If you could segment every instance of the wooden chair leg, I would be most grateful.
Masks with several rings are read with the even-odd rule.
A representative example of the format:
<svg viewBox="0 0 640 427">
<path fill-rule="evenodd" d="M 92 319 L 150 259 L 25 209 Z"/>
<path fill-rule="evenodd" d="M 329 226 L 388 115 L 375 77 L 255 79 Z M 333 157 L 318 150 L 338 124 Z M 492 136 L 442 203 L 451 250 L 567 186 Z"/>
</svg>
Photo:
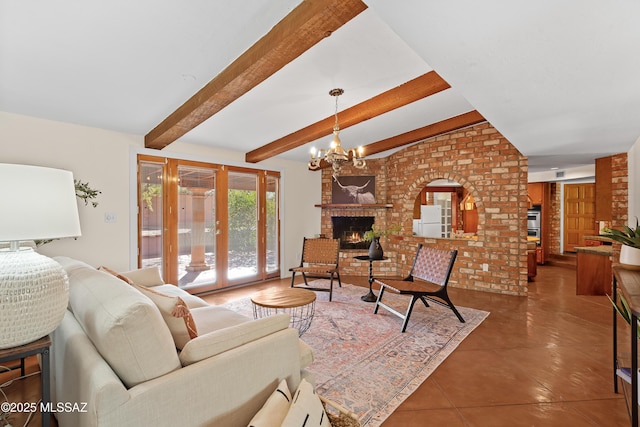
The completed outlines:
<svg viewBox="0 0 640 427">
<path fill-rule="evenodd" d="M 449 307 L 454 313 L 457 317 L 461 323 L 465 323 L 465 321 L 454 305 L 451 301 L 448 296 L 449 295 L 445 293 L 443 297 L 442 297 Z"/>
<path fill-rule="evenodd" d="M 333 273 L 332 272 L 330 279 L 329 299 L 329 302 L 333 301 L 332 300 L 333 285 L 334 277 Z"/>
<path fill-rule="evenodd" d="M 293 289 L 294 285 L 294 280 L 296 272 L 294 270 L 292 273 L 291 284 L 290 288 L 291 286 Z"/>
<path fill-rule="evenodd" d="M 412 297 L 408 308 L 406 314 L 405 314 L 401 332 L 404 333 L 406 330 L 410 317 L 411 314 L 416 301 L 422 298 L 415 295 L 412 295 Z"/>
<path fill-rule="evenodd" d="M 420 295 L 419 297 L 421 301 L 422 301 L 425 306 L 425 307 L 429 308 L 430 306 L 427 300 L 424 295 Z"/>
<path fill-rule="evenodd" d="M 378 314 L 377 313 L 380 306 L 380 303 L 385 290 L 385 286 L 381 284 L 374 310 L 374 314 Z"/>
</svg>

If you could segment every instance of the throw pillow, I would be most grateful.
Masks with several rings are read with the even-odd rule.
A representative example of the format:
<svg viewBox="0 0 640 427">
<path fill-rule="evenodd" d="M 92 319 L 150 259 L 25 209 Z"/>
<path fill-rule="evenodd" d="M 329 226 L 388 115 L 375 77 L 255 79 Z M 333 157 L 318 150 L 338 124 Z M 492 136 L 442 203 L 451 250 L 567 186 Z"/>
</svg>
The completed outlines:
<svg viewBox="0 0 640 427">
<path fill-rule="evenodd" d="M 294 395 L 291 406 L 282 424 L 282 427 L 322 427 L 331 426 L 319 396 L 316 393 L 313 387 L 306 379 L 302 379 L 299 386 Z"/>
<path fill-rule="evenodd" d="M 99 353 L 128 388 L 164 375 L 181 367 L 172 337 L 158 308 L 154 303 L 131 286 L 111 275 L 79 261 L 64 257 L 55 257 L 56 261 L 62 265 L 69 277 L 69 301 L 76 320 Z"/>
<path fill-rule="evenodd" d="M 160 311 L 164 320 L 168 327 L 174 340 L 176 347 L 180 350 L 189 340 L 198 336 L 196 325 L 189 309 L 185 302 L 180 297 L 165 295 L 147 287 L 138 285 L 134 283 L 133 286 L 154 302 Z"/>
<path fill-rule="evenodd" d="M 179 288 L 180 287 L 172 284 L 166 284 L 162 285 L 154 286 L 153 290 L 169 296 L 177 296 L 181 298 L 187 305 L 189 309 L 193 309 L 199 307 L 208 307 L 209 305 L 202 299 L 194 295 L 192 295 Z"/>
<path fill-rule="evenodd" d="M 120 273 L 123 276 L 127 278 L 134 283 L 140 286 L 151 287 L 164 284 L 159 268 L 157 266 L 153 266 Z"/>
<path fill-rule="evenodd" d="M 97 269 L 106 272 L 118 278 L 131 285 L 133 285 L 133 283 L 130 279 L 115 271 L 105 266 L 101 266 Z"/>
<path fill-rule="evenodd" d="M 249 427 L 280 427 L 290 407 L 291 401 L 291 395 L 286 380 L 283 379 L 280 383 L 275 391 L 271 395 L 261 409 L 256 414 L 249 423 Z"/>
</svg>

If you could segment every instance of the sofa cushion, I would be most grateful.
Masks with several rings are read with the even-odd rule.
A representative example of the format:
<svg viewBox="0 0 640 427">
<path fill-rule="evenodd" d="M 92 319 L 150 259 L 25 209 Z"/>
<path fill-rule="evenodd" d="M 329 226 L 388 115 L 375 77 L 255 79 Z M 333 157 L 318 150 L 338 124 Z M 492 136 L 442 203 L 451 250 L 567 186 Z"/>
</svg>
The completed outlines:
<svg viewBox="0 0 640 427">
<path fill-rule="evenodd" d="M 291 399 L 291 395 L 286 380 L 282 380 L 275 391 L 271 395 L 260 410 L 251 420 L 249 423 L 249 427 L 280 427 L 290 407 Z"/>
<path fill-rule="evenodd" d="M 174 339 L 175 344 L 178 349 L 181 349 L 187 341 L 198 336 L 197 328 L 190 311 L 185 302 L 179 296 L 169 296 L 159 292 L 154 289 L 134 284 L 133 286 L 154 302 L 159 309 L 165 322 L 167 325 Z"/>
<path fill-rule="evenodd" d="M 76 318 L 91 341 L 103 357 L 128 388 L 138 384 L 163 375 L 181 367 L 172 337 L 156 305 L 133 287 L 105 272 L 99 271 L 88 265 L 65 257 L 55 257 L 69 275 L 70 305 Z"/>
<path fill-rule="evenodd" d="M 119 273 L 105 266 L 101 266 L 97 269 L 107 272 L 131 285 L 143 286 L 148 288 L 152 287 L 156 291 L 169 296 L 178 296 L 186 303 L 189 308 L 203 307 L 208 305 L 204 300 L 185 291 L 174 285 L 164 283 L 159 275 L 159 271 L 156 267 L 134 270 L 131 272 Z M 137 284 L 131 277 L 138 280 Z"/>
<path fill-rule="evenodd" d="M 312 385 L 304 379 L 302 379 L 292 399 L 292 403 L 286 416 L 281 425 L 283 427 L 312 427 L 331 426 L 321 401 Z"/>
<path fill-rule="evenodd" d="M 159 268 L 156 266 L 152 266 L 119 273 L 121 275 L 125 277 L 134 283 L 141 286 L 150 287 L 156 286 L 164 284 Z"/>
<path fill-rule="evenodd" d="M 254 321 L 254 319 L 224 307 L 218 306 L 197 307 L 191 311 L 194 321 L 201 335 L 203 334 L 233 326 L 246 322 Z"/>
<path fill-rule="evenodd" d="M 193 313 L 198 312 L 198 316 L 218 317 L 224 317 L 229 326 L 217 328 L 205 334 L 201 333 L 198 337 L 187 342 L 179 356 L 183 366 L 186 366 L 256 340 L 281 330 L 287 329 L 289 325 L 289 314 L 280 314 L 256 320 L 248 319 L 240 323 L 230 321 L 236 316 L 221 310 L 212 310 L 194 309 Z M 210 309 L 218 309 L 222 307 L 212 307 Z M 210 327 L 213 322 L 207 323 Z"/>
</svg>

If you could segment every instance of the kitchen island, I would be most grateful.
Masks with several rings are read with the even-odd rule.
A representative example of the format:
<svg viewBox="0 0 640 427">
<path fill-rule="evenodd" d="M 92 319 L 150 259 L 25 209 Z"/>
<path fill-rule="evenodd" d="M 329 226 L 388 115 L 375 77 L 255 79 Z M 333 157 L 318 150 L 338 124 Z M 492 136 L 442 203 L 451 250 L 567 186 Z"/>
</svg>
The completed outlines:
<svg viewBox="0 0 640 427">
<path fill-rule="evenodd" d="M 613 278 L 611 261 L 612 247 L 608 245 L 575 247 L 577 255 L 576 264 L 576 295 L 611 295 Z"/>
</svg>

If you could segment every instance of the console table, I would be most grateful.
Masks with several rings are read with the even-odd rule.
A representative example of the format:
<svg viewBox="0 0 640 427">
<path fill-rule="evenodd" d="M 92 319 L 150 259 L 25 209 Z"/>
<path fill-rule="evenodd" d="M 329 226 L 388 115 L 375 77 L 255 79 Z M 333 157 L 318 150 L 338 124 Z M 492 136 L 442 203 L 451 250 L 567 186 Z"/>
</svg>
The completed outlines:
<svg viewBox="0 0 640 427">
<path fill-rule="evenodd" d="M 614 392 L 618 393 L 618 382 L 617 378 L 619 375 L 624 379 L 619 369 L 630 366 L 630 381 L 624 380 L 623 385 L 625 394 L 631 413 L 632 426 L 638 426 L 638 318 L 640 315 L 640 271 L 635 271 L 624 269 L 619 266 L 613 266 L 613 280 L 612 297 L 613 301 L 618 302 L 618 289 L 622 294 L 629 305 L 631 321 L 630 333 L 631 351 L 630 361 L 623 361 L 618 352 L 617 333 L 617 323 L 619 315 L 614 307 L 613 310 L 613 360 Z"/>
</svg>

